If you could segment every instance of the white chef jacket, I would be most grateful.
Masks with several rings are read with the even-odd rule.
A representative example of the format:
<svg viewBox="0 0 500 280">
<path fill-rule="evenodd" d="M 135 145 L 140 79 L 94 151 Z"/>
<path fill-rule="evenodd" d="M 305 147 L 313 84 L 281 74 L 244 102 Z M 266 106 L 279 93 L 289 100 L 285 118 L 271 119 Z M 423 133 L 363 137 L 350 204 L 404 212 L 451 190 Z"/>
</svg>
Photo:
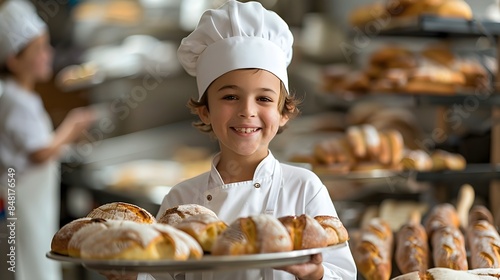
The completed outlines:
<svg viewBox="0 0 500 280">
<path fill-rule="evenodd" d="M 216 168 L 220 155 L 215 156 L 210 171 L 176 185 L 165 197 L 158 213 L 158 218 L 167 209 L 182 204 L 188 204 L 192 203 L 204 206 L 214 211 L 220 219 L 230 224 L 239 217 L 249 216 L 264 213 L 271 214 L 277 217 L 306 214 L 311 216 L 322 215 L 338 216 L 326 188 L 317 176 L 312 172 L 306 169 L 281 163 L 280 164 L 269 151 L 269 155 L 257 166 L 253 179 L 249 181 L 225 184 Z M 286 272 L 268 268 L 239 271 L 209 272 L 196 273 L 176 274 L 174 279 L 201 279 L 205 280 L 236 279 L 296 279 L 293 275 Z M 323 253 L 324 279 L 356 279 L 356 267 L 350 250 L 348 246 L 339 249 Z M 139 275 L 139 279 L 172 279 L 169 275 L 155 275 L 154 278 L 150 275 Z"/>
<path fill-rule="evenodd" d="M 53 280 L 62 279 L 62 270 L 59 263 L 46 258 L 45 254 L 49 251 L 52 237 L 59 227 L 59 169 L 56 161 L 51 161 L 35 165 L 30 162 L 29 157 L 30 153 L 49 145 L 53 137 L 53 129 L 52 124 L 39 95 L 27 91 L 21 87 L 12 79 L 6 79 L 0 99 L 0 193 L 7 202 L 7 171 L 9 167 L 15 169 L 16 187 L 15 185 L 16 247 L 17 255 L 16 280 L 33 279 L 41 279 Z M 3 261 L 0 267 L 4 271 L 3 266 Z"/>
</svg>

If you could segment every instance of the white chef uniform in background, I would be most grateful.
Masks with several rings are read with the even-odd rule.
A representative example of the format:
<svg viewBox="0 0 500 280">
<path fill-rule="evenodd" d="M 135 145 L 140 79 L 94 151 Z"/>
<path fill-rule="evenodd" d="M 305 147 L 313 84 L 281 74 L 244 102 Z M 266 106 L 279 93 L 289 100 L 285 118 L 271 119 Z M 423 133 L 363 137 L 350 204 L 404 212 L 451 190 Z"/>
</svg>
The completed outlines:
<svg viewBox="0 0 500 280">
<path fill-rule="evenodd" d="M 200 99 L 213 81 L 222 75 L 232 70 L 254 68 L 267 70 L 277 76 L 283 83 L 288 91 L 287 67 L 291 61 L 293 37 L 286 23 L 275 13 L 265 9 L 257 2 L 240 3 L 235 1 L 229 1 L 217 9 L 207 11 L 203 14 L 197 27 L 189 36 L 183 39 L 178 51 L 179 59 L 188 73 L 196 77 Z M 311 216 L 322 215 L 338 216 L 325 186 L 315 174 L 309 170 L 279 163 L 269 151 L 268 156 L 260 162 L 254 173 L 253 180 L 228 184 L 224 183 L 216 168 L 220 156 L 215 156 L 211 171 L 176 185 L 164 199 L 158 216 L 162 215 L 165 209 L 182 204 L 196 203 L 211 209 L 223 220 L 229 223 L 240 217 L 262 214 L 270 214 L 276 217 L 291 215 L 307 214 Z M 283 271 L 274 270 L 269 268 L 240 271 L 233 271 L 175 274 L 175 279 L 198 279 L 209 280 L 232 279 L 296 279 L 293 275 Z M 341 249 L 323 254 L 324 279 L 356 279 L 356 267 L 348 246 Z M 151 275 L 141 274 L 138 279 L 172 279 L 171 275 Z"/>
<path fill-rule="evenodd" d="M 53 280 L 62 279 L 62 271 L 59 263 L 46 258 L 45 254 L 49 251 L 52 237 L 59 227 L 59 173 L 57 161 L 48 161 L 42 164 L 33 165 L 27 157 L 30 153 L 49 145 L 52 139 L 53 126 L 39 96 L 22 88 L 13 79 L 6 79 L 3 83 L 3 93 L 0 97 L 0 184 L 4 201 L 7 202 L 7 174 L 9 166 L 15 169 L 15 218 L 16 255 L 15 280 Z M 37 15 L 34 8 L 30 3 L 23 1 L 7 1 L 0 9 L 0 64 L 4 65 L 7 55 L 18 53 L 30 42 L 47 31 L 46 25 Z M 3 276 L 11 272 L 6 269 L 11 266 L 3 261 L 0 267 Z M 1 238 L 2 249 L 7 239 Z M 2 260 L 8 254 L 2 250 Z M 1 232 L 5 231 L 7 227 L 2 227 Z M 9 217 L 8 210 L 5 216 Z"/>
</svg>

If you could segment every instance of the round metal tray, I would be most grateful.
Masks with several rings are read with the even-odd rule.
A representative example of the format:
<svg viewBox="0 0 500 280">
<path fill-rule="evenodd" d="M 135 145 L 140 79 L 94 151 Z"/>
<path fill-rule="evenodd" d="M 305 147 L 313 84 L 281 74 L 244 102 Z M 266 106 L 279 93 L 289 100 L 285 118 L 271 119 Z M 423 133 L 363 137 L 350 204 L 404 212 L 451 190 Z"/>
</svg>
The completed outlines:
<svg viewBox="0 0 500 280">
<path fill-rule="evenodd" d="M 304 263 L 310 260 L 311 255 L 325 252 L 342 248 L 347 246 L 347 242 L 326 247 L 302 250 L 298 250 L 286 252 L 258 254 L 235 256 L 217 256 L 205 255 L 201 260 L 187 260 L 183 261 L 161 260 L 96 260 L 76 258 L 61 255 L 51 252 L 46 253 L 47 258 L 58 261 L 70 262 L 80 264 L 90 270 L 103 271 L 109 271 L 113 270 L 117 271 L 140 272 L 150 273 L 159 272 L 185 272 L 202 271 L 246 269 L 272 267 L 278 267 L 296 264 Z"/>
</svg>

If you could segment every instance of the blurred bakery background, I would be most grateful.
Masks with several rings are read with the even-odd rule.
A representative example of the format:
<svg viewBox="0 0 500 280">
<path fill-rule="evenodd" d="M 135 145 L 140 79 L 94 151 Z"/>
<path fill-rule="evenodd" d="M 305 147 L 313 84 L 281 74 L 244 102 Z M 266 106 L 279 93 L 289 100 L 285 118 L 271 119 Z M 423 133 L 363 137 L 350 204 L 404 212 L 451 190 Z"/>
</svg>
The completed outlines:
<svg viewBox="0 0 500 280">
<path fill-rule="evenodd" d="M 433 206 L 443 203 L 457 204 L 461 187 L 466 184 L 472 186 L 475 194 L 473 204 L 486 206 L 494 215 L 499 226 L 500 152 L 500 97 L 496 90 L 498 36 L 500 32 L 500 4 L 494 0 L 444 0 L 440 1 L 384 0 L 377 1 L 363 0 L 339 1 L 317 0 L 260 0 L 264 6 L 275 11 L 287 21 L 295 36 L 293 61 L 289 68 L 290 88 L 303 99 L 301 116 L 291 122 L 283 134 L 276 137 L 270 148 L 280 161 L 302 165 L 316 172 L 328 188 L 341 219 L 354 236 L 370 218 L 379 217 L 390 221 L 394 232 L 407 220 L 410 212 L 419 211 L 424 217 Z M 55 49 L 54 79 L 37 87 L 56 127 L 69 110 L 77 106 L 91 105 L 99 109 L 101 118 L 73 147 L 62 163 L 61 203 L 61 225 L 85 215 L 95 206 L 114 201 L 130 202 L 156 213 L 163 197 L 172 185 L 210 169 L 210 157 L 217 149 L 216 142 L 190 126 L 195 117 L 186 107 L 187 100 L 196 94 L 196 79 L 187 75 L 177 61 L 176 51 L 181 39 L 194 29 L 201 14 L 205 9 L 219 6 L 224 0 L 33 0 L 40 15 L 49 25 L 52 44 Z M 67 279 L 101 279 L 96 273 L 66 264 Z"/>
</svg>

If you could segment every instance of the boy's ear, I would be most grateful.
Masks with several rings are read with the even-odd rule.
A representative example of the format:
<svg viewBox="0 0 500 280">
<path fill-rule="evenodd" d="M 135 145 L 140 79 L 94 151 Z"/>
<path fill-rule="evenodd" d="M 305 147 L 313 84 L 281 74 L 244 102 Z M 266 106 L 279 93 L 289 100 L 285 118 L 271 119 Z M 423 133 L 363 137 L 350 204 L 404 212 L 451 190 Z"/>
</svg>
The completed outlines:
<svg viewBox="0 0 500 280">
<path fill-rule="evenodd" d="M 197 113 L 200 119 L 204 124 L 209 125 L 210 123 L 210 116 L 209 118 L 210 113 L 207 107 L 208 106 L 197 107 Z"/>
<path fill-rule="evenodd" d="M 12 55 L 8 55 L 6 59 L 5 64 L 6 67 L 10 72 L 15 73 L 15 71 L 17 64 L 17 59 L 16 55 L 10 54 Z"/>
<path fill-rule="evenodd" d="M 285 126 L 288 121 L 289 121 L 289 117 L 287 115 L 283 114 L 282 113 L 280 120 L 280 125 L 278 126 L 282 127 Z"/>
</svg>

